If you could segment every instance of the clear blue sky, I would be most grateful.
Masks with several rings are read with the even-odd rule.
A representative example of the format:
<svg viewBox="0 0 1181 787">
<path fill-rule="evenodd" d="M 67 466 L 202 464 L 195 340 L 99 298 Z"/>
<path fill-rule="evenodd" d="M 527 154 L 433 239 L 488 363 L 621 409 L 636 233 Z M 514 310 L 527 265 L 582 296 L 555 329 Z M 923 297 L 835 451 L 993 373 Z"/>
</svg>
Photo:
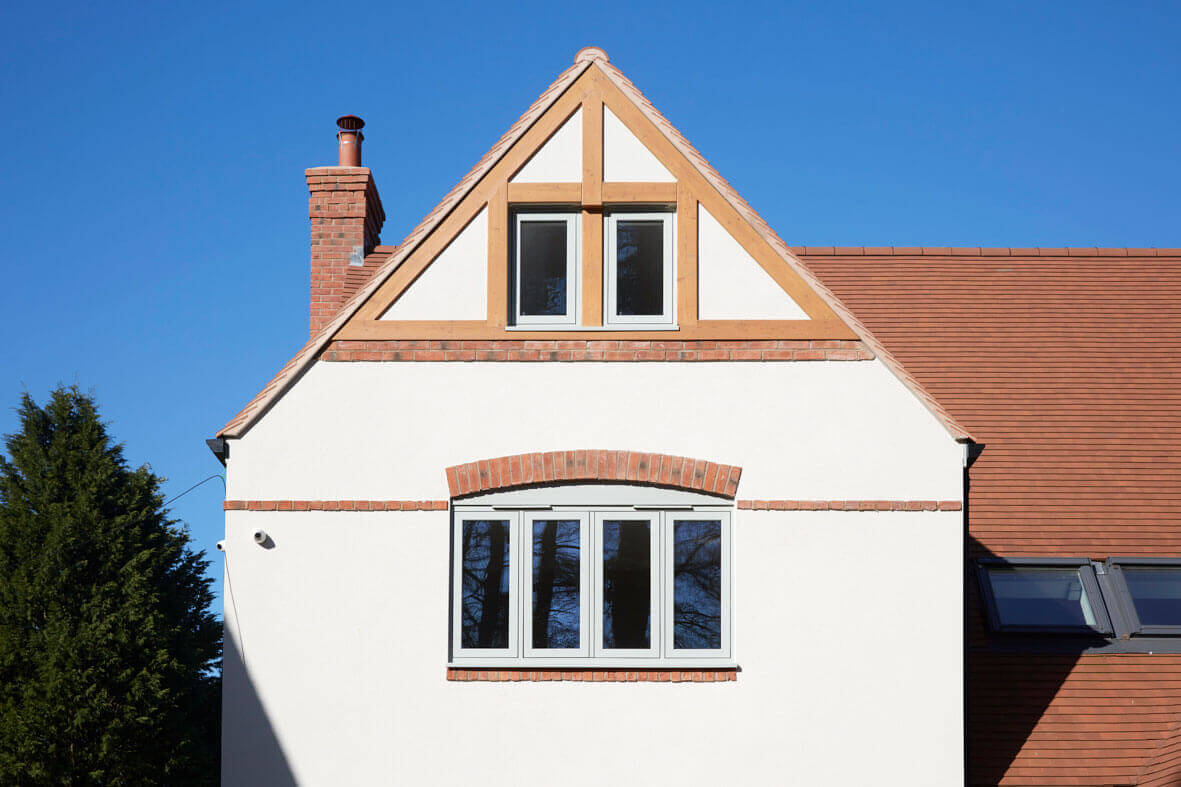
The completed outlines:
<svg viewBox="0 0 1181 787">
<path fill-rule="evenodd" d="M 0 14 L 0 253 L 4 284 L 0 298 L 10 337 L 0 365 L 0 433 L 16 428 L 12 406 L 25 388 L 41 401 L 58 381 L 91 388 L 132 463 L 150 462 L 172 495 L 222 469 L 204 443 L 306 340 L 308 261 L 305 167 L 335 163 L 334 118 L 352 112 L 366 119 L 365 163 L 373 168 L 388 216 L 383 241 L 396 244 L 587 44 L 599 45 L 790 243 L 818 245 L 1181 246 L 1181 3 L 954 3 L 690 3 L 648 3 L 206 3 L 8 3 Z M 172 506 L 221 569 L 214 545 L 223 530 L 221 485 L 215 480 Z"/>
</svg>

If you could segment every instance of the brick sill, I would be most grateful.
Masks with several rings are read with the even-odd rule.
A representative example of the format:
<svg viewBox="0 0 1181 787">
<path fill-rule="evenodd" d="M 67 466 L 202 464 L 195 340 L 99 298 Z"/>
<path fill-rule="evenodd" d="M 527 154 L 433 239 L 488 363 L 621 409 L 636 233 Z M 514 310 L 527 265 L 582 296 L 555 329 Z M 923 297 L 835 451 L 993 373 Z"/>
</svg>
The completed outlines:
<svg viewBox="0 0 1181 787">
<path fill-rule="evenodd" d="M 586 682 L 729 682 L 737 680 L 738 668 L 708 669 L 704 670 L 642 669 L 613 668 L 588 670 L 584 669 L 476 668 L 457 668 L 447 667 L 446 680 L 458 682 L 534 682 L 557 681 Z"/>
</svg>

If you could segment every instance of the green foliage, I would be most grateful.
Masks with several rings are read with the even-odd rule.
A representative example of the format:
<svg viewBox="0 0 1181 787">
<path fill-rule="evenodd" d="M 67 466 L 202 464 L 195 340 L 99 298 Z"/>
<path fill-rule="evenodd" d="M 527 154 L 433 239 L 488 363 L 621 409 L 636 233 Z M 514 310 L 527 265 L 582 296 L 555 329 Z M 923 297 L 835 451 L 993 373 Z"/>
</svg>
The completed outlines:
<svg viewBox="0 0 1181 787">
<path fill-rule="evenodd" d="M 20 431 L 6 437 L 7 456 L 0 455 L 0 784 L 178 785 L 216 783 L 218 776 L 221 626 L 209 611 L 212 595 L 203 554 L 190 551 L 187 532 L 164 512 L 159 479 L 147 466 L 129 470 L 120 445 L 111 442 L 92 398 L 73 387 L 56 389 L 43 409 L 25 393 L 19 406 Z"/>
</svg>

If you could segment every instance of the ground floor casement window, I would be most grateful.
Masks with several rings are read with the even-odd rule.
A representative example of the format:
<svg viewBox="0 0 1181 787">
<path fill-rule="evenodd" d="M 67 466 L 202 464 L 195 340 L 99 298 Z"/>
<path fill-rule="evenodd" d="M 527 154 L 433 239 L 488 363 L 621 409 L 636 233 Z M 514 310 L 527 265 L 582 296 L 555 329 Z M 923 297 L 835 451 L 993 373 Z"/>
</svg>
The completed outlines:
<svg viewBox="0 0 1181 787">
<path fill-rule="evenodd" d="M 667 664 L 725 665 L 731 661 L 730 512 L 723 506 L 650 507 L 638 506 L 469 507 L 457 504 L 454 512 L 451 661 L 457 665 L 652 666 Z"/>
</svg>

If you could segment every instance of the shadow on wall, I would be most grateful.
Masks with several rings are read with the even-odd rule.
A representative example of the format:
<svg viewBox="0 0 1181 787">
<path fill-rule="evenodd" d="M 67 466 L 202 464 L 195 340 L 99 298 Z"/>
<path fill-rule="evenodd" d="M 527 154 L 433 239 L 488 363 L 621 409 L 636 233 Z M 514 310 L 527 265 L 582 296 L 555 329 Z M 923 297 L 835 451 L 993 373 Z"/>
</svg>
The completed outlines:
<svg viewBox="0 0 1181 787">
<path fill-rule="evenodd" d="M 975 560 L 997 556 L 969 534 L 967 544 L 966 602 L 967 760 L 970 785 L 997 785 L 1011 767 L 1031 734 L 1075 666 L 1082 651 L 1088 646 L 1104 642 L 1099 638 L 1075 638 L 1033 642 L 1027 636 L 991 634 L 988 630 L 975 568 Z"/>
<path fill-rule="evenodd" d="M 222 683 L 222 762 L 221 785 L 229 787 L 238 785 L 256 787 L 293 787 L 297 782 L 264 707 L 244 663 L 238 633 L 232 625 L 226 625 Z"/>
</svg>

